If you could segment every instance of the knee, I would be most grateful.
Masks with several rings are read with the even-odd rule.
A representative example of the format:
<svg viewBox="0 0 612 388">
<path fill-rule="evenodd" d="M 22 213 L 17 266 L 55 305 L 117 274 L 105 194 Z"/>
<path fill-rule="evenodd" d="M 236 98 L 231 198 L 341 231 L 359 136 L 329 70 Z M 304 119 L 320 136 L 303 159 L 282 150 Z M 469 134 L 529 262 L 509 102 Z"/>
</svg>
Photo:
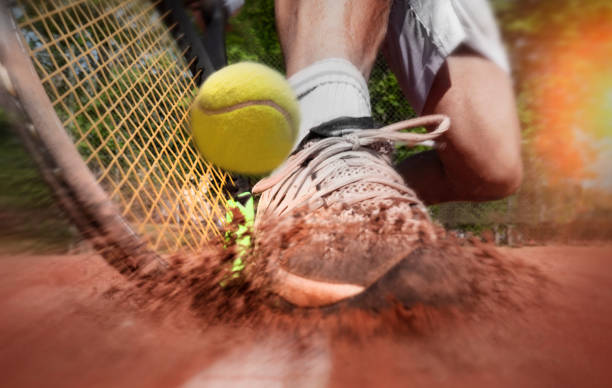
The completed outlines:
<svg viewBox="0 0 612 388">
<path fill-rule="evenodd" d="M 523 167 L 520 144 L 520 129 L 518 125 L 500 127 L 499 125 L 486 128 L 478 127 L 477 133 L 482 134 L 478 137 L 472 137 L 450 144 L 442 161 L 445 166 L 446 173 L 456 198 L 469 201 L 485 201 L 501 199 L 515 193 L 519 188 L 523 178 Z"/>
<path fill-rule="evenodd" d="M 470 188 L 471 194 L 473 200 L 497 200 L 514 194 L 520 186 L 523 178 L 523 167 L 520 150 L 498 150 L 488 153 L 486 163 L 482 164 L 476 171 L 475 181 L 472 182 L 473 186 Z"/>
<path fill-rule="evenodd" d="M 519 157 L 497 162 L 493 167 L 492 171 L 484 178 L 484 193 L 487 199 L 500 199 L 513 194 L 517 191 L 521 184 L 523 177 L 523 167 L 520 155 Z"/>
</svg>

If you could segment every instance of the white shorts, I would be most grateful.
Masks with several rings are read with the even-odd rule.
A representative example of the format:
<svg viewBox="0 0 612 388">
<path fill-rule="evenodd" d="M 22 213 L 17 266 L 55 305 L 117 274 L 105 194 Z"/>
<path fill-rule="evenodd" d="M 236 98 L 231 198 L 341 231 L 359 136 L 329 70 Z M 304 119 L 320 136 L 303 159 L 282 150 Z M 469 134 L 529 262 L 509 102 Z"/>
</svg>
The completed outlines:
<svg viewBox="0 0 612 388">
<path fill-rule="evenodd" d="M 390 14 L 387 35 L 383 44 L 383 51 L 389 66 L 396 76 L 406 98 L 417 113 L 421 113 L 436 75 L 448 56 L 458 47 L 463 44 L 509 72 L 509 64 L 493 14 L 486 0 L 394 0 Z"/>
</svg>

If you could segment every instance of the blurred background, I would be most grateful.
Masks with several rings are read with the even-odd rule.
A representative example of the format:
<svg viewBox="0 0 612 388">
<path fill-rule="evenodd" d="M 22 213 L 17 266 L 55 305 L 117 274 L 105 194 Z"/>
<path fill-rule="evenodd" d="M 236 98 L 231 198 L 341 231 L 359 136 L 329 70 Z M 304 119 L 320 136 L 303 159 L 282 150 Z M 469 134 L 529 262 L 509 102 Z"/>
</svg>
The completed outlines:
<svg viewBox="0 0 612 388">
<path fill-rule="evenodd" d="M 612 57 L 612 3 L 608 0 L 496 0 L 492 1 L 511 60 L 523 131 L 523 155 L 526 171 L 524 183 L 518 193 L 504 200 L 480 203 L 454 203 L 432 206 L 431 211 L 436 220 L 461 235 L 476 234 L 503 244 L 515 246 L 552 242 L 600 241 L 612 239 Z M 80 249 L 78 234 L 64 218 L 31 161 L 8 126 L 4 112 L 0 110 L 0 234 L 0 247 L 10 250 L 74 251 Z M 283 71 L 283 60 L 275 29 L 273 0 L 246 0 L 245 6 L 230 22 L 227 34 L 227 50 L 230 63 L 246 60 L 260 61 Z M 394 77 L 379 58 L 370 80 L 370 89 L 375 119 L 382 124 L 399 121 L 415 114 L 405 101 Z M 398 160 L 418 150 L 398 149 Z"/>
</svg>

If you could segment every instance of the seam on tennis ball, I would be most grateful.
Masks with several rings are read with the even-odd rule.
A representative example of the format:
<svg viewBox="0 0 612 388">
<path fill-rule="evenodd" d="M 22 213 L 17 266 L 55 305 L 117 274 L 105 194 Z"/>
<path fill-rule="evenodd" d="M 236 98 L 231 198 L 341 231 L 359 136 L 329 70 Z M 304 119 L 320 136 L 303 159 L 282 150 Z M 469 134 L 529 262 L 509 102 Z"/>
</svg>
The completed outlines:
<svg viewBox="0 0 612 388">
<path fill-rule="evenodd" d="M 197 106 L 204 114 L 212 115 L 226 113 L 230 112 L 246 107 L 261 105 L 268 106 L 276 110 L 283 115 L 286 121 L 293 127 L 292 119 L 289 113 L 281 106 L 271 100 L 252 100 L 239 103 L 231 106 L 215 109 L 211 109 L 204 107 L 202 101 L 198 101 Z"/>
</svg>

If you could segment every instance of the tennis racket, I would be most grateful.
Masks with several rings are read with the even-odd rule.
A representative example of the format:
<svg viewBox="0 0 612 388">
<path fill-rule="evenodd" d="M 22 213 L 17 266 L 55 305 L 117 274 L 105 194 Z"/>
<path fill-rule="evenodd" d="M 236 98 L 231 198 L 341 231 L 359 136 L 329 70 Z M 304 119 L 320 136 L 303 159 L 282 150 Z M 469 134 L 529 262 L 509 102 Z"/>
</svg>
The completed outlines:
<svg viewBox="0 0 612 388">
<path fill-rule="evenodd" d="M 2 104 L 15 118 L 14 125 L 56 195 L 58 202 L 81 232 L 113 267 L 128 276 L 146 268 L 162 268 L 167 265 L 164 257 L 179 251 L 196 251 L 212 239 L 220 236 L 228 204 L 228 188 L 233 184 L 232 177 L 202 159 L 192 144 L 188 125 L 190 106 L 199 85 L 210 73 L 226 62 L 223 40 L 224 9 L 217 1 L 77 0 L 20 0 L 0 3 L 0 91 Z M 193 23 L 193 14 L 206 20 L 205 30 Z"/>
</svg>

